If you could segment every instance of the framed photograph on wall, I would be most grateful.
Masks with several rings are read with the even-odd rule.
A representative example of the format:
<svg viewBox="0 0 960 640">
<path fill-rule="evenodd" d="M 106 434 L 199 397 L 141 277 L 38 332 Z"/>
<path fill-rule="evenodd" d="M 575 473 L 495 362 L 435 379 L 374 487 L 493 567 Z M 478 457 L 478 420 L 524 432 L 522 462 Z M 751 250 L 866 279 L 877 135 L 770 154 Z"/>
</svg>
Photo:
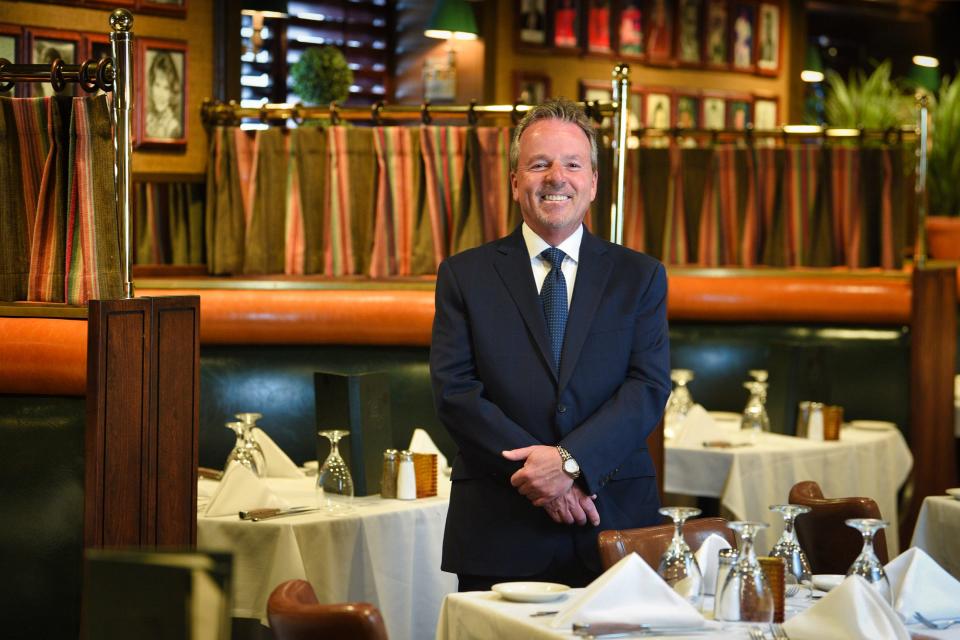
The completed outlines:
<svg viewBox="0 0 960 640">
<path fill-rule="evenodd" d="M 752 72 L 755 68 L 754 55 L 756 36 L 756 5 L 748 1 L 733 2 L 731 30 L 732 68 L 738 71 Z"/>
<path fill-rule="evenodd" d="M 701 109 L 701 99 L 697 94 L 683 93 L 677 93 L 675 103 L 675 112 L 674 121 L 677 127 L 684 129 L 695 129 L 700 127 Z"/>
<path fill-rule="evenodd" d="M 521 0 L 519 4 L 520 10 L 518 18 L 518 42 L 524 45 L 532 45 L 545 46 L 547 42 L 547 23 L 546 0 Z"/>
<path fill-rule="evenodd" d="M 647 31 L 646 46 L 647 61 L 652 64 L 666 64 L 672 62 L 673 58 L 674 25 L 675 21 L 674 4 L 671 0 L 647 0 Z"/>
<path fill-rule="evenodd" d="M 618 17 L 618 53 L 625 58 L 642 59 L 645 57 L 645 44 L 643 28 L 644 24 L 643 0 L 620 0 L 620 11 Z"/>
<path fill-rule="evenodd" d="M 759 6 L 757 55 L 756 64 L 757 72 L 766 75 L 776 75 L 779 71 L 780 64 L 781 30 L 781 12 L 779 4 L 770 2 L 761 2 Z"/>
<path fill-rule="evenodd" d="M 598 80 L 580 80 L 579 87 L 580 100 L 586 103 L 595 101 L 608 102 L 612 101 L 613 97 L 613 90 L 610 82 Z M 605 117 L 600 126 L 605 128 L 612 126 L 611 118 Z"/>
<path fill-rule="evenodd" d="M 514 91 L 514 99 L 521 104 L 537 105 L 541 103 L 550 96 L 551 88 L 550 90 L 551 83 L 549 75 L 534 72 L 518 71 L 514 71 L 513 75 Z"/>
<path fill-rule="evenodd" d="M 138 81 L 140 101 L 137 117 L 137 147 L 179 147 L 186 145 L 187 131 L 186 107 L 187 101 L 187 46 L 185 42 L 166 40 L 139 38 L 137 58 Z"/>
<path fill-rule="evenodd" d="M 567 49 L 577 49 L 579 45 L 580 21 L 580 0 L 554 0 L 553 23 L 553 44 L 556 48 Z"/>
<path fill-rule="evenodd" d="M 703 0 L 679 0 L 677 22 L 677 33 L 676 56 L 679 63 L 684 66 L 700 66 L 702 62 Z"/>
<path fill-rule="evenodd" d="M 5 59 L 12 63 L 22 63 L 22 50 L 23 32 L 21 27 L 13 25 L 0 24 L 0 58 Z M 15 84 L 9 91 L 4 92 L 0 92 L 0 96 L 9 97 L 16 95 L 21 95 L 25 92 Z"/>
<path fill-rule="evenodd" d="M 729 65 L 729 33 L 728 4 L 727 0 L 707 0 L 705 15 L 705 28 L 704 59 L 707 67 L 717 69 L 727 69 Z"/>
<path fill-rule="evenodd" d="M 613 53 L 612 33 L 613 19 L 612 0 L 588 0 L 587 23 L 587 52 L 597 54 L 609 54 Z"/>
<path fill-rule="evenodd" d="M 648 89 L 645 95 L 644 114 L 644 122 L 646 127 L 657 129 L 666 129 L 672 126 L 671 118 L 673 111 L 672 107 L 673 103 L 671 91 L 664 89 Z"/>
<path fill-rule="evenodd" d="M 81 50 L 82 38 L 80 33 L 59 30 L 34 29 L 30 28 L 26 30 L 27 50 L 27 64 L 41 64 L 48 66 L 57 58 L 62 59 L 65 64 L 74 64 L 78 61 Z M 75 83 L 69 82 L 59 94 L 55 92 L 50 82 L 29 84 L 32 96 L 76 95 L 77 87 Z"/>
<path fill-rule="evenodd" d="M 778 128 L 780 124 L 778 109 L 778 99 L 775 97 L 763 96 L 754 96 L 753 105 L 753 122 L 756 130 L 772 130 Z"/>
<path fill-rule="evenodd" d="M 137 5 L 137 9 L 142 12 L 169 15 L 180 17 L 185 17 L 187 9 L 187 0 L 138 0 Z"/>
<path fill-rule="evenodd" d="M 751 97 L 747 96 L 737 96 L 728 98 L 726 106 L 728 121 L 728 128 L 735 130 L 745 130 L 752 121 Z"/>
<path fill-rule="evenodd" d="M 713 130 L 722 130 L 727 127 L 726 112 L 726 98 L 715 95 L 704 95 L 702 99 L 702 118 L 703 128 Z"/>
</svg>

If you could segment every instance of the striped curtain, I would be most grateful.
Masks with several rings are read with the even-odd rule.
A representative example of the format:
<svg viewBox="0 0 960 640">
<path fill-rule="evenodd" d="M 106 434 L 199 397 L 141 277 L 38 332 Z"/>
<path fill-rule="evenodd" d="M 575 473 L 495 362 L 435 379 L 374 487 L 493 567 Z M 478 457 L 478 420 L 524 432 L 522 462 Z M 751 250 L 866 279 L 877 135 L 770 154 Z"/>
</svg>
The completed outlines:
<svg viewBox="0 0 960 640">
<path fill-rule="evenodd" d="M 250 210 L 245 232 L 243 272 L 247 274 L 268 274 L 283 273 L 285 264 L 285 229 L 287 201 L 287 185 L 289 158 L 289 139 L 284 130 L 277 128 L 256 131 L 250 165 L 252 191 L 249 196 Z"/>
<path fill-rule="evenodd" d="M 134 202 L 135 264 L 199 265 L 204 263 L 204 219 L 202 185 L 185 182 L 139 182 L 134 182 Z"/>
<path fill-rule="evenodd" d="M 419 130 L 408 127 L 378 127 L 373 130 L 378 170 L 378 176 L 373 247 L 370 265 L 370 276 L 379 278 L 394 275 L 405 276 L 432 271 L 433 258 L 430 225 L 425 226 L 418 237 L 416 228 L 419 190 L 422 173 L 422 161 L 419 142 Z M 414 243 L 416 239 L 429 242 Z M 428 254 L 424 260 L 423 253 Z"/>
<path fill-rule="evenodd" d="M 327 129 L 328 161 L 326 207 L 324 229 L 325 274 L 336 276 L 367 273 L 369 269 L 370 256 L 373 243 L 373 224 L 376 199 L 377 172 L 373 130 L 369 128 L 357 128 L 341 126 L 334 126 Z"/>
<path fill-rule="evenodd" d="M 736 150 L 733 146 L 725 145 L 714 148 L 704 186 L 698 240 L 697 263 L 701 266 L 720 266 L 739 264 L 739 246 L 741 237 L 738 214 Z"/>
<path fill-rule="evenodd" d="M 475 137 L 476 151 L 470 155 L 476 166 L 474 170 L 476 188 L 474 192 L 478 192 L 482 203 L 483 233 L 483 241 L 487 242 L 503 237 L 508 234 L 520 223 L 519 212 L 511 207 L 512 197 L 510 182 L 510 161 L 509 154 L 511 139 L 511 129 L 504 127 L 476 127 L 470 131 Z"/>
<path fill-rule="evenodd" d="M 828 150 L 829 170 L 831 193 L 831 226 L 833 250 L 832 263 L 836 265 L 845 265 L 852 268 L 860 267 L 864 262 L 861 252 L 862 244 L 861 230 L 862 210 L 860 191 L 861 187 L 860 166 L 861 151 L 855 147 L 837 146 Z"/>
<path fill-rule="evenodd" d="M 290 132 L 290 147 L 291 161 L 288 166 L 286 223 L 285 228 L 285 273 L 310 274 L 322 273 L 324 264 L 324 204 L 326 195 L 327 165 L 327 135 L 323 129 L 316 127 L 301 127 Z"/>
<path fill-rule="evenodd" d="M 683 160 L 680 147 L 671 146 L 668 151 L 670 172 L 666 186 L 667 199 L 664 214 L 663 237 L 662 245 L 663 249 L 662 259 L 665 263 L 673 265 L 682 265 L 687 264 L 689 259 L 688 246 L 688 239 L 684 198 L 685 193 L 683 175 Z"/>
<path fill-rule="evenodd" d="M 123 290 L 113 177 L 111 120 L 106 96 L 90 97 L 0 98 L 0 132 L 3 150 L 0 154 L 0 171 L 5 189 L 0 212 L 0 254 L 0 295 L 1 299 L 84 304 L 91 298 L 119 298 Z"/>
<path fill-rule="evenodd" d="M 238 274 L 242 272 L 245 239 L 247 200 L 242 185 L 251 183 L 241 181 L 241 172 L 249 166 L 242 166 L 238 141 L 247 139 L 245 133 L 237 128 L 217 127 L 212 131 L 210 157 L 208 164 L 205 221 L 205 233 L 207 264 L 209 272 L 216 275 Z"/>
<path fill-rule="evenodd" d="M 443 259 L 459 251 L 460 233 L 465 227 L 461 214 L 461 190 L 466 158 L 466 130 L 462 127 L 424 125 L 420 127 L 421 135 L 421 147 L 425 176 L 425 202 L 431 225 L 434 246 L 435 268 Z"/>
<path fill-rule="evenodd" d="M 622 214 L 623 232 L 623 245 L 638 251 L 644 251 L 646 247 L 646 232 L 645 227 L 646 221 L 640 163 L 641 157 L 639 149 L 628 149 L 626 155 L 624 189 L 624 210 Z"/>
</svg>

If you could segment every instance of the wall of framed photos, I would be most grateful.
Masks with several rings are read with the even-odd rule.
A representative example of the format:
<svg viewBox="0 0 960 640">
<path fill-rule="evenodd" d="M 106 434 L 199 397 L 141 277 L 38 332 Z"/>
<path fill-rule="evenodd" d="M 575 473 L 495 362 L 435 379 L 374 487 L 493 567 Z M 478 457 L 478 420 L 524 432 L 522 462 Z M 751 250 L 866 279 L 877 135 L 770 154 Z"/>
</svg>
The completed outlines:
<svg viewBox="0 0 960 640">
<path fill-rule="evenodd" d="M 487 41 L 486 92 L 497 102 L 513 102 L 519 99 L 539 100 L 551 96 L 585 99 L 609 99 L 611 69 L 619 60 L 630 64 L 632 88 L 631 109 L 639 119 L 633 125 L 660 126 L 703 126 L 709 128 L 741 128 L 749 122 L 755 126 L 774 126 L 797 120 L 800 101 L 791 97 L 798 89 L 804 34 L 802 0 L 495 0 L 486 8 L 496 15 L 487 19 Z"/>
<path fill-rule="evenodd" d="M 17 62 L 41 62 L 45 54 L 57 55 L 67 61 L 96 57 L 110 48 L 108 16 L 114 6 L 126 8 L 134 14 L 134 32 L 138 39 L 134 49 L 136 68 L 134 95 L 135 103 L 133 173 L 201 174 L 205 171 L 208 152 L 207 137 L 200 119 L 200 106 L 204 98 L 210 96 L 213 82 L 213 0 L 121 0 L 117 2 L 15 2 L 0 0 L 0 41 L 5 37 L 16 41 L 10 45 L 17 54 Z M 30 85 L 17 89 L 17 95 L 50 95 L 49 85 Z M 66 91 L 78 91 L 74 85 Z"/>
</svg>

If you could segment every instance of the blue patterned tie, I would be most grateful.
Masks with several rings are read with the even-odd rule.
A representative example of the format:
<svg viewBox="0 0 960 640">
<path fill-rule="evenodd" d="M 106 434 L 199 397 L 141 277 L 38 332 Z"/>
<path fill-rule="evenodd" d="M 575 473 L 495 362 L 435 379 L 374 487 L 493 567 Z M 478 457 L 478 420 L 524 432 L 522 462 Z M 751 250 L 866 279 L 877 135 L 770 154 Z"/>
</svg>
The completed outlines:
<svg viewBox="0 0 960 640">
<path fill-rule="evenodd" d="M 558 372 L 568 313 L 566 282 L 561 267 L 563 261 L 566 256 L 564 252 L 554 247 L 549 247 L 540 254 L 541 258 L 550 262 L 552 266 L 543 283 L 540 294 L 550 339 L 553 356 Z"/>
</svg>

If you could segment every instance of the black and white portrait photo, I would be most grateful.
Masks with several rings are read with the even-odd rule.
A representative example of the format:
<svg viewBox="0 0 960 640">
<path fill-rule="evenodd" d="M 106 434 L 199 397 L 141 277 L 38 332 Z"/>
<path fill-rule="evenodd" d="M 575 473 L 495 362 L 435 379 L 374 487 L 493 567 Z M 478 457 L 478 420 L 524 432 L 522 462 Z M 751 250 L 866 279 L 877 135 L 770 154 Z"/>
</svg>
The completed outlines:
<svg viewBox="0 0 960 640">
<path fill-rule="evenodd" d="M 143 144 L 185 144 L 186 45 L 177 43 L 141 39 L 140 69 L 143 98 L 140 113 L 139 141 Z"/>
</svg>

